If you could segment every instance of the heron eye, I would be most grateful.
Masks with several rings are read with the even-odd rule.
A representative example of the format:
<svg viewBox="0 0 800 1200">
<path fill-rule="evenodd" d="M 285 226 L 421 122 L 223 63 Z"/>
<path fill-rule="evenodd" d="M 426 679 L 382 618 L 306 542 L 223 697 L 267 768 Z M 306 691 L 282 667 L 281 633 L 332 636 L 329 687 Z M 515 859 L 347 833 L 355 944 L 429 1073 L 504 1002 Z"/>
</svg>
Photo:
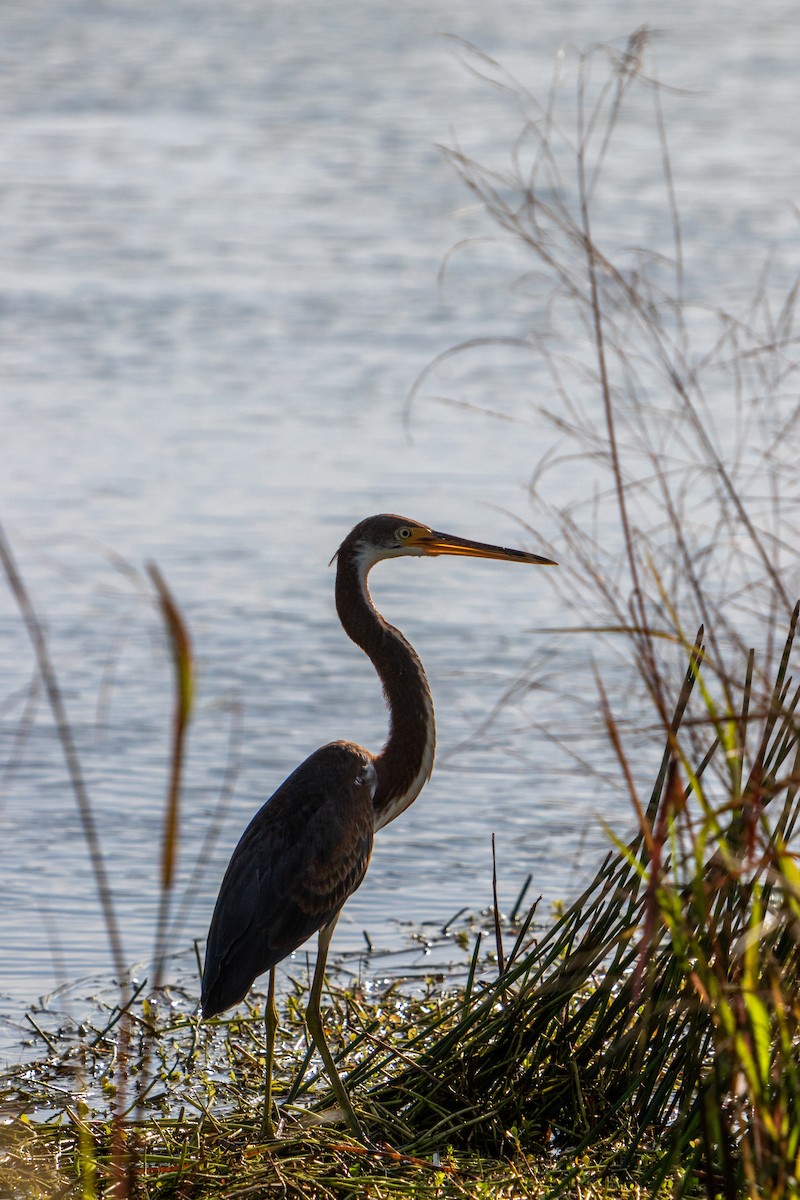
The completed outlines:
<svg viewBox="0 0 800 1200">
<path fill-rule="evenodd" d="M 412 532 L 408 527 L 402 527 L 397 531 L 397 535 L 398 539 L 403 540 L 407 540 L 411 538 Z"/>
</svg>

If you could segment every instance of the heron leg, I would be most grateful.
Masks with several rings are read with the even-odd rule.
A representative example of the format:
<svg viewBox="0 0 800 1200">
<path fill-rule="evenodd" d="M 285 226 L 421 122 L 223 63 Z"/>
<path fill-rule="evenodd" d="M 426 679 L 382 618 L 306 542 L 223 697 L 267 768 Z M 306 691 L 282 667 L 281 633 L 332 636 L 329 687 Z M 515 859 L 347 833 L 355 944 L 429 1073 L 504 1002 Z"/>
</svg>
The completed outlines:
<svg viewBox="0 0 800 1200">
<path fill-rule="evenodd" d="M 338 919 L 338 914 L 319 933 L 317 962 L 306 1014 L 307 1027 L 317 1049 L 322 1057 L 329 1080 L 337 1100 L 355 1137 L 363 1142 L 364 1138 L 362 1130 L 328 1047 L 323 1030 L 320 1007 L 328 950 L 335 926 Z"/>
<path fill-rule="evenodd" d="M 261 1129 L 262 1138 L 271 1139 L 275 1138 L 275 1128 L 272 1116 L 273 1098 L 272 1100 L 275 1042 L 279 1020 L 277 1007 L 275 1001 L 275 968 L 270 969 L 269 978 L 268 993 L 265 1010 L 266 1052 L 265 1083 L 265 1095 Z"/>
</svg>

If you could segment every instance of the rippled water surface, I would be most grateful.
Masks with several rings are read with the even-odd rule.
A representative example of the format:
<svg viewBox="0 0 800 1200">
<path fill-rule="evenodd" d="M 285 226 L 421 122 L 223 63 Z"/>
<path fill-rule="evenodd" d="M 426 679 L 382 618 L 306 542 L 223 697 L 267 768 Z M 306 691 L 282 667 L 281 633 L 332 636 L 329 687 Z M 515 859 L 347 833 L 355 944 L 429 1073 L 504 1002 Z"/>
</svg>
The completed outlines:
<svg viewBox="0 0 800 1200">
<path fill-rule="evenodd" d="M 200 677 L 184 793 L 181 887 L 187 883 L 230 769 L 236 781 L 215 848 L 192 892 L 178 946 L 203 938 L 225 861 L 250 814 L 303 756 L 328 739 L 347 736 L 378 749 L 386 726 L 375 676 L 336 623 L 328 561 L 349 527 L 371 511 L 398 511 L 460 534 L 537 548 L 509 513 L 530 518 L 525 485 L 556 436 L 536 415 L 535 396 L 549 384 L 541 363 L 499 346 L 453 359 L 427 379 L 404 425 L 409 388 L 436 355 L 464 340 L 518 335 L 538 313 L 535 292 L 505 286 L 524 269 L 509 246 L 477 247 L 457 256 L 442 288 L 436 276 L 450 246 L 491 230 L 437 147 L 457 144 L 484 163 L 507 164 L 521 120 L 513 98 L 468 71 L 456 35 L 487 52 L 544 100 L 561 45 L 623 40 L 634 22 L 658 26 L 652 62 L 675 90 L 662 96 L 684 225 L 687 288 L 731 303 L 747 293 L 771 249 L 779 271 L 795 262 L 799 21 L 791 3 L 641 4 L 407 3 L 289 4 L 36 1 L 0 6 L 0 515 L 49 636 L 120 911 L 127 962 L 148 960 L 157 896 L 157 856 L 169 749 L 170 665 L 142 565 L 155 559 L 177 596 L 193 633 Z M 557 698 L 593 691 L 589 647 L 574 639 L 546 644 L 530 630 L 560 623 L 559 598 L 547 573 L 454 560 L 385 564 L 374 576 L 376 600 L 417 646 L 429 670 L 440 726 L 440 766 L 417 805 L 381 837 L 366 883 L 348 905 L 335 944 L 398 943 L 397 919 L 443 921 L 463 905 L 479 908 L 491 899 L 491 832 L 496 834 L 502 896 L 512 901 L 529 871 L 546 898 L 566 895 L 605 838 L 597 818 L 625 826 L 625 799 L 575 767 L 536 727 L 551 725 L 587 753 L 579 712 Z M 5 588 L 0 595 L 0 1011 L 14 1022 L 28 1003 L 65 980 L 111 973 L 83 834 L 17 609 Z M 672 234 L 657 173 L 652 105 L 629 110 L 605 211 L 620 237 L 668 254 Z M 539 686 L 483 727 L 510 686 L 528 671 Z M 553 473 L 553 505 L 568 504 L 583 485 L 579 471 Z M 510 420 L 491 420 L 441 402 L 442 397 L 498 407 Z"/>
</svg>

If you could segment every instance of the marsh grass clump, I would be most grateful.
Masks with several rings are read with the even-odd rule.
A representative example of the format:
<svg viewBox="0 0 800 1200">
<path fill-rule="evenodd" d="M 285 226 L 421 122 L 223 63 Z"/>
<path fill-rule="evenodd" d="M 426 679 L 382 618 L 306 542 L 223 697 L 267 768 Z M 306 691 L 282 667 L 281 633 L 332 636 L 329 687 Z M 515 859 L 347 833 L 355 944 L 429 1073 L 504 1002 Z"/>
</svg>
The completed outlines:
<svg viewBox="0 0 800 1200">
<path fill-rule="evenodd" d="M 797 820 L 800 744 L 787 671 L 798 615 L 794 614 L 775 684 L 774 704 L 768 713 L 708 722 L 709 748 L 701 763 L 681 763 L 680 734 L 692 693 L 702 678 L 702 644 L 695 643 L 660 770 L 634 842 L 618 843 L 585 892 L 549 929 L 514 947 L 500 973 L 482 984 L 454 1024 L 417 1053 L 395 1079 L 375 1084 L 369 1096 L 420 1153 L 446 1141 L 496 1156 L 523 1147 L 526 1153 L 603 1154 L 605 1172 L 643 1171 L 652 1186 L 679 1181 L 679 1193 L 718 1195 L 786 1196 L 796 1183 L 800 1105 L 797 1058 L 800 1006 L 797 963 L 798 867 L 786 844 Z M 740 784 L 738 798 L 718 807 L 710 803 L 702 782 L 717 754 L 736 766 L 745 754 L 739 738 L 755 743 L 752 771 Z"/>
<path fill-rule="evenodd" d="M 627 1148 L 607 1161 L 630 1166 L 648 1139 L 655 1139 L 660 1166 L 646 1178 L 710 1196 L 784 1196 L 798 1190 L 800 1107 L 797 1083 L 797 864 L 793 844 L 798 780 L 797 697 L 790 664 L 796 629 L 798 369 L 797 278 L 777 296 L 765 272 L 737 312 L 703 295 L 705 280 L 684 239 L 664 117 L 664 90 L 648 69 L 649 34 L 639 29 L 620 52 L 605 46 L 560 58 L 556 83 L 543 105 L 494 61 L 466 46 L 471 67 L 515 103 L 520 125 L 506 169 L 487 168 L 456 146 L 447 155 L 506 249 L 513 248 L 531 315 L 520 330 L 500 340 L 529 354 L 537 385 L 529 419 L 558 437 L 533 474 L 530 493 L 533 510 L 560 531 L 553 551 L 571 651 L 582 637 L 594 667 L 592 704 L 575 695 L 576 710 L 598 721 L 637 822 L 635 841 L 613 837 L 615 849 L 583 896 L 466 1014 L 462 1026 L 419 1061 L 428 1083 L 412 1067 L 386 1099 L 405 1108 L 420 1143 L 451 1124 L 445 1109 L 490 1113 L 492 1124 L 465 1124 L 471 1142 L 499 1147 L 511 1129 L 526 1145 L 588 1147 L 613 1129 Z M 629 231 L 640 218 L 632 176 L 648 189 L 661 176 L 663 201 L 653 245 L 631 246 Z M 633 163 L 623 148 L 645 105 L 652 111 L 650 157 Z M 545 500 L 549 473 L 572 469 L 576 495 L 567 509 L 555 509 Z M 484 343 L 472 341 L 442 357 L 480 353 Z M 607 759 L 597 767 L 598 789 L 608 788 Z M 416 397 L 441 360 L 419 377 Z"/>
</svg>

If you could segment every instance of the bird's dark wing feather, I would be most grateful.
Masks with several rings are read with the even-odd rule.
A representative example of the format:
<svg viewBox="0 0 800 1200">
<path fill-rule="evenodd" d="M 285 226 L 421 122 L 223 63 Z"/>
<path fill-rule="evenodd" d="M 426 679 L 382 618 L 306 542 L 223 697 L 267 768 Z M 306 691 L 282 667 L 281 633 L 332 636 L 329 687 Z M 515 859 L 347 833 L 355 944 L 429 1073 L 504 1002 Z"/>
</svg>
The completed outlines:
<svg viewBox="0 0 800 1200">
<path fill-rule="evenodd" d="M 250 822 L 233 854 L 222 883 L 208 935 L 202 994 L 203 1015 L 213 1016 L 243 999 L 255 978 L 275 965 L 331 920 L 364 878 L 372 850 L 374 820 L 372 804 L 375 776 L 371 760 L 364 750 L 348 743 L 333 743 L 315 752 L 285 781 Z"/>
</svg>

